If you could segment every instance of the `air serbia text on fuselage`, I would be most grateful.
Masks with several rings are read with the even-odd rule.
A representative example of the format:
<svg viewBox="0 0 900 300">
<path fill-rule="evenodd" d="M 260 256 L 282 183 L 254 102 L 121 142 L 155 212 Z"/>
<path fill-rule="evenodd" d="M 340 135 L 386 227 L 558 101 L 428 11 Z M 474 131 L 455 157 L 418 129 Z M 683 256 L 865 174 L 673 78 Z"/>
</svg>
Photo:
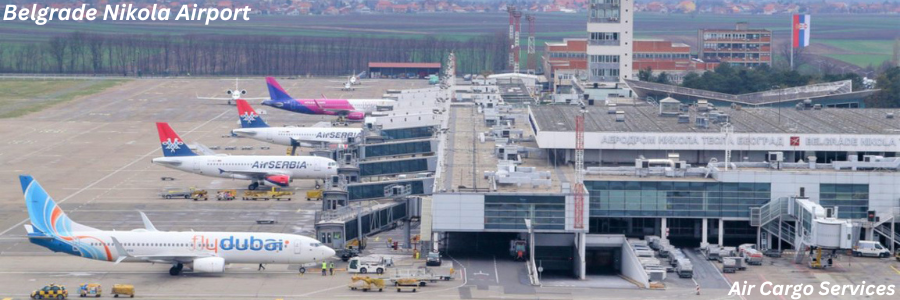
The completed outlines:
<svg viewBox="0 0 900 300">
<path fill-rule="evenodd" d="M 252 164 L 251 168 L 266 169 L 307 169 L 307 162 L 303 161 L 256 161 Z"/>
</svg>

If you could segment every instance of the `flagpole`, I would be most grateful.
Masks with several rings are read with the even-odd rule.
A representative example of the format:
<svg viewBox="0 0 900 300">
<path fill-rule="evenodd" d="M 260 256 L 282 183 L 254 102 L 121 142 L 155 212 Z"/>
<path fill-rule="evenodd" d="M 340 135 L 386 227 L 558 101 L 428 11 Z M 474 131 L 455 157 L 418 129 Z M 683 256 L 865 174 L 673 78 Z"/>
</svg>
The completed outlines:
<svg viewBox="0 0 900 300">
<path fill-rule="evenodd" d="M 791 39 L 789 44 L 790 50 L 790 70 L 793 71 L 794 69 L 793 64 L 794 48 L 793 44 L 795 39 L 794 34 L 795 30 L 794 29 L 795 24 L 794 23 L 794 15 L 791 15 L 791 26 L 790 30 L 791 34 Z"/>
</svg>

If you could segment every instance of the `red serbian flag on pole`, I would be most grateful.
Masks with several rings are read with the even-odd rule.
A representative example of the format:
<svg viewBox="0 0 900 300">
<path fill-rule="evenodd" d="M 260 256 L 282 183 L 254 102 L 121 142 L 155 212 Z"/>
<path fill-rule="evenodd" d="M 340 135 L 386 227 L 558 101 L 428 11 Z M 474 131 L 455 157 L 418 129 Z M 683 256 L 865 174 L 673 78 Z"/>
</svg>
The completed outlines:
<svg viewBox="0 0 900 300">
<path fill-rule="evenodd" d="M 793 39 L 792 43 L 794 48 L 800 48 L 809 46 L 810 38 L 810 15 L 806 15 L 795 14 L 793 17 L 792 35 Z"/>
</svg>

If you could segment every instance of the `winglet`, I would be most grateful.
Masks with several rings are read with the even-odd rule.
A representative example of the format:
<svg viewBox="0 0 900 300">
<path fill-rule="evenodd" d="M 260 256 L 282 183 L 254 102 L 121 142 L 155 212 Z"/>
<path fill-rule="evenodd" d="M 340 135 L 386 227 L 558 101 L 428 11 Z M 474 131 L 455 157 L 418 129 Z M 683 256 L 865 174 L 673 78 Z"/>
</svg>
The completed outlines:
<svg viewBox="0 0 900 300">
<path fill-rule="evenodd" d="M 118 257 L 114 264 L 116 264 L 120 263 L 122 261 L 126 258 L 131 256 L 124 248 L 121 244 L 115 237 L 111 237 L 111 238 L 116 249 L 118 253 L 117 255 Z"/>
<path fill-rule="evenodd" d="M 149 231 L 158 231 L 146 215 L 146 214 L 141 211 L 139 211 L 140 214 L 144 225 L 146 230 Z"/>
</svg>

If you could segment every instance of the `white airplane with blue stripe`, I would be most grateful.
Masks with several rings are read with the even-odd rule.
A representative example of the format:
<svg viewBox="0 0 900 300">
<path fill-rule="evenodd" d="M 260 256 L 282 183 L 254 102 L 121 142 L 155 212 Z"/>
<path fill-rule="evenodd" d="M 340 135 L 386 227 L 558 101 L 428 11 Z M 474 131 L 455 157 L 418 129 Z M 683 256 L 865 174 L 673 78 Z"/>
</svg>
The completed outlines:
<svg viewBox="0 0 900 300">
<path fill-rule="evenodd" d="M 20 180 L 31 224 L 24 225 L 30 242 L 56 252 L 60 252 L 91 259 L 118 263 L 124 262 L 162 263 L 172 265 L 169 272 L 173 277 L 180 274 L 185 266 L 195 273 L 223 273 L 227 263 L 261 264 L 302 264 L 325 261 L 334 256 L 335 251 L 312 238 L 293 234 L 254 232 L 188 232 L 158 231 L 144 213 L 140 212 L 145 227 L 128 231 L 105 231 L 77 223 L 71 220 L 48 194 L 38 182 L 28 175 L 19 175 Z"/>
<path fill-rule="evenodd" d="M 329 158 L 314 156 L 274 156 L 252 155 L 231 156 L 222 154 L 208 155 L 198 155 L 191 150 L 167 123 L 159 122 L 157 126 L 160 141 L 164 156 L 152 159 L 152 163 L 182 171 L 212 177 L 248 180 L 253 181 L 247 188 L 254 191 L 261 185 L 270 185 L 282 187 L 286 187 L 295 179 L 314 179 L 325 180 L 336 174 L 338 167 L 336 162 Z M 317 183 L 317 189 L 321 186 Z"/>
<path fill-rule="evenodd" d="M 363 129 L 359 128 L 315 127 L 270 127 L 246 100 L 236 100 L 236 104 L 242 129 L 233 129 L 232 133 L 236 135 L 279 145 L 298 147 L 312 147 L 323 144 L 337 144 L 346 143 L 349 138 L 355 138 L 361 135 Z"/>
</svg>

